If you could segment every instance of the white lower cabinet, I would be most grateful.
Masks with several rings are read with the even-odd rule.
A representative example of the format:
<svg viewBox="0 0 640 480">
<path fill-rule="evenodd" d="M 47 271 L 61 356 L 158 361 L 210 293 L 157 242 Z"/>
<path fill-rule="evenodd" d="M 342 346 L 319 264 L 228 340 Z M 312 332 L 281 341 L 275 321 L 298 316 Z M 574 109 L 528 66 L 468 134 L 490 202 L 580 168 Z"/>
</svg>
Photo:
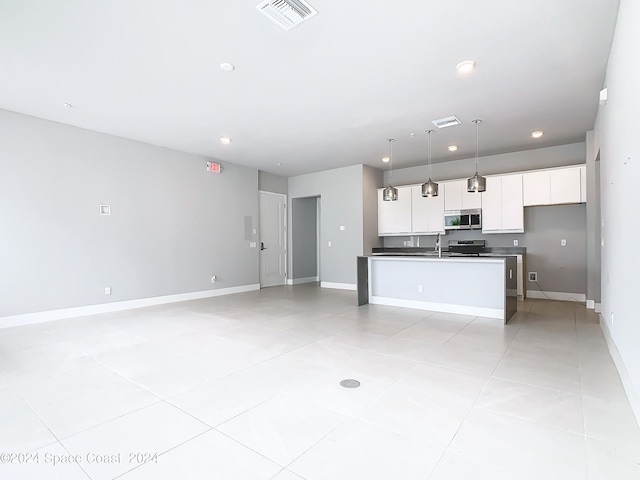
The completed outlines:
<svg viewBox="0 0 640 480">
<path fill-rule="evenodd" d="M 440 195 L 433 197 L 422 197 L 422 189 L 420 185 L 412 187 L 412 207 L 411 211 L 412 219 L 412 230 L 414 234 L 430 234 L 445 233 L 444 226 L 444 196 Z"/>
<path fill-rule="evenodd" d="M 523 183 L 521 174 L 501 176 L 487 177 L 487 184 L 486 191 L 482 193 L 482 229 L 483 233 L 524 233 Z"/>
<path fill-rule="evenodd" d="M 412 233 L 411 186 L 398 187 L 398 200 L 394 201 L 384 201 L 382 197 L 383 193 L 383 189 L 378 189 L 378 232 L 379 236 L 392 235 L 407 235 Z"/>
</svg>

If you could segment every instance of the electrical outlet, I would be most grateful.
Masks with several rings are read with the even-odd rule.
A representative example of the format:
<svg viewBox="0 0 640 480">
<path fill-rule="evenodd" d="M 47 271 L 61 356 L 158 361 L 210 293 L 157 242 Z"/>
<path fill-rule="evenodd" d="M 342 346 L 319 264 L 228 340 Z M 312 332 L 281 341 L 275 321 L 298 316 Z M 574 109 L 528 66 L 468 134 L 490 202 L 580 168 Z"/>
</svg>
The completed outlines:
<svg viewBox="0 0 640 480">
<path fill-rule="evenodd" d="M 561 239 L 561 245 L 562 247 L 566 247 L 567 245 L 567 240 L 565 239 Z"/>
<path fill-rule="evenodd" d="M 538 276 L 537 272 L 529 272 L 528 275 L 528 280 L 532 282 L 537 282 L 538 280 Z"/>
<path fill-rule="evenodd" d="M 423 285 L 419 284 L 417 287 L 419 293 L 422 293 L 423 291 Z"/>
<path fill-rule="evenodd" d="M 328 241 L 328 247 L 332 247 L 332 242 L 330 241 Z"/>
<path fill-rule="evenodd" d="M 105 287 L 104 292 L 105 295 L 111 295 L 111 287 Z"/>
<path fill-rule="evenodd" d="M 519 241 L 517 240 L 513 240 L 513 246 L 517 246 L 519 245 Z"/>
<path fill-rule="evenodd" d="M 211 281 L 212 285 L 214 283 L 216 283 L 216 276 L 214 275 L 212 276 L 211 277 Z"/>
<path fill-rule="evenodd" d="M 341 226 L 338 228 L 342 231 L 345 231 L 346 229 L 346 227 L 345 226 Z"/>
</svg>

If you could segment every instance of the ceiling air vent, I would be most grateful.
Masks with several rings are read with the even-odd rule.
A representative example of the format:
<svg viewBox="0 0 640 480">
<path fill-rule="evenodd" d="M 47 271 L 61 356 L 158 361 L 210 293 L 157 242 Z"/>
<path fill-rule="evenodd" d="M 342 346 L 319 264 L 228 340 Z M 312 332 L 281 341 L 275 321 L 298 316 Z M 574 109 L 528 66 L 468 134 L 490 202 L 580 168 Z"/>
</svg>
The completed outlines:
<svg viewBox="0 0 640 480">
<path fill-rule="evenodd" d="M 455 116 L 451 116 L 443 118 L 435 120 L 431 122 L 439 128 L 443 128 L 457 125 L 461 124 L 460 120 Z"/>
<path fill-rule="evenodd" d="M 256 6 L 259 11 L 286 30 L 289 30 L 306 20 L 317 14 L 317 11 L 304 1 L 300 0 L 267 0 Z"/>
</svg>

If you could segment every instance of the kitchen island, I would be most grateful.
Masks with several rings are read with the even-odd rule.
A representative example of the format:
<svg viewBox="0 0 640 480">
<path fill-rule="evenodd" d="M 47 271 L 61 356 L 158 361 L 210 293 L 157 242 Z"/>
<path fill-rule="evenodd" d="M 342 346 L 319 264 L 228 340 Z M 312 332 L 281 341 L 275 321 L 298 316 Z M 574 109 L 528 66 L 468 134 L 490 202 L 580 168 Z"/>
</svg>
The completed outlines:
<svg viewBox="0 0 640 480">
<path fill-rule="evenodd" d="M 479 316 L 500 319 L 506 324 L 517 310 L 516 256 L 495 257 L 465 256 L 408 255 L 372 255 L 357 257 L 358 275 L 358 304 L 362 305 L 368 303 Z"/>
</svg>

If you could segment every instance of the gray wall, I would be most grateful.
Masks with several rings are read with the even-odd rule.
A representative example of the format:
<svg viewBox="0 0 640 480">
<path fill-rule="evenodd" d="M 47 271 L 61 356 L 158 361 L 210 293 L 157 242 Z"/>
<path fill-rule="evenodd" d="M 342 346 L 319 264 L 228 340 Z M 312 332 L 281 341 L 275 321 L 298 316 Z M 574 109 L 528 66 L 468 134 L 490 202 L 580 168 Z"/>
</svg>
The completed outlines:
<svg viewBox="0 0 640 480">
<path fill-rule="evenodd" d="M 356 257 L 363 253 L 363 221 L 362 164 L 310 174 L 290 177 L 288 185 L 289 199 L 316 196 L 321 196 L 320 223 L 321 236 L 320 253 L 320 269 L 321 281 L 327 282 L 351 284 L 356 284 Z M 289 209 L 289 242 L 291 242 L 291 232 L 295 228 L 292 224 L 291 209 Z M 288 262 L 293 267 L 292 253 L 290 248 Z M 346 230 L 340 230 L 340 226 L 344 226 Z M 332 246 L 327 246 L 330 241 Z"/>
<path fill-rule="evenodd" d="M 290 205 L 292 218 L 291 227 L 292 275 L 292 279 L 296 279 L 314 277 L 318 275 L 317 254 L 317 207 L 318 197 L 310 197 L 306 198 L 293 198 Z"/>
<path fill-rule="evenodd" d="M 479 160 L 479 170 L 482 175 L 500 174 L 585 163 L 585 142 L 578 143 L 482 157 Z M 475 172 L 475 158 L 432 164 L 432 177 L 435 182 L 470 177 Z M 425 165 L 397 170 L 393 170 L 392 175 L 394 185 L 399 185 L 421 183 L 427 180 L 429 168 Z M 384 182 L 388 181 L 388 172 L 384 172 Z"/>
<path fill-rule="evenodd" d="M 484 235 L 479 231 L 450 231 L 441 238 L 445 247 L 450 240 L 473 239 L 484 239 L 488 247 L 513 246 L 513 240 L 518 240 L 520 247 L 527 247 L 527 271 L 538 271 L 538 285 L 527 281 L 525 285 L 527 290 L 538 290 L 586 294 L 586 209 L 585 204 L 525 207 L 525 234 L 490 234 Z M 384 246 L 401 246 L 411 237 L 385 237 Z M 420 236 L 420 246 L 435 246 L 435 236 Z M 567 239 L 567 246 L 562 248 L 560 244 L 561 239 Z"/>
<path fill-rule="evenodd" d="M 586 219 L 587 241 L 587 299 L 599 304 L 601 301 L 601 276 L 600 235 L 600 190 L 599 186 L 600 176 L 600 170 L 599 151 L 595 151 L 594 131 L 587 132 L 586 141 L 587 203 Z"/>
<path fill-rule="evenodd" d="M 222 174 L 207 173 L 204 158 L 14 113 L 0 110 L 0 160 L 2 167 L 0 178 L 0 269 L 0 316 L 5 316 L 72 307 L 259 283 L 258 270 L 258 251 L 245 240 L 245 216 L 249 216 L 256 229 L 258 224 L 257 170 L 224 163 Z M 112 216 L 99 216 L 99 204 L 111 204 Z M 104 296 L 105 286 L 112 287 L 112 296 Z M 214 273 L 219 278 L 215 286 L 209 282 Z"/>
<path fill-rule="evenodd" d="M 363 178 L 362 180 L 363 186 L 363 252 L 366 256 L 371 253 L 373 247 L 377 247 L 381 245 L 381 239 L 378 234 L 377 188 L 382 187 L 382 171 L 376 169 L 366 165 L 363 165 Z"/>
<path fill-rule="evenodd" d="M 262 171 L 258 171 L 258 186 L 259 190 L 268 192 L 284 194 L 285 196 L 288 192 L 288 178 L 276 175 Z"/>
<path fill-rule="evenodd" d="M 636 0 L 621 0 L 618 19 L 604 85 L 608 88 L 609 98 L 605 106 L 600 106 L 596 123 L 594 151 L 600 150 L 602 242 L 602 316 L 624 364 L 621 374 L 638 418 L 640 419 L 640 325 L 638 319 L 638 284 L 637 277 L 640 264 L 637 254 L 637 240 L 640 236 L 640 226 L 633 214 L 633 208 L 637 203 L 638 178 L 640 178 L 640 147 L 637 116 L 640 109 L 640 63 L 629 62 L 629 58 L 637 58 L 637 49 L 640 44 L 640 3 Z"/>
</svg>

